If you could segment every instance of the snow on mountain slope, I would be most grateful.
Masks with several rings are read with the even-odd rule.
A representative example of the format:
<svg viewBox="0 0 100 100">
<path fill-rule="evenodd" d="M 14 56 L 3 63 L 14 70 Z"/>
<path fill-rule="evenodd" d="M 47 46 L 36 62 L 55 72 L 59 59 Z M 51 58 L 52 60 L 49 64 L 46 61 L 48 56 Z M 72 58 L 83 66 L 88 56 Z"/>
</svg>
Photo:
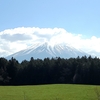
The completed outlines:
<svg viewBox="0 0 100 100">
<path fill-rule="evenodd" d="M 64 43 L 60 44 L 57 44 L 53 46 L 52 47 L 49 43 L 45 42 L 46 43 L 37 43 L 32 46 L 31 47 L 26 49 L 13 54 L 7 57 L 7 59 L 11 59 L 11 57 L 14 57 L 15 58 L 20 62 L 26 59 L 26 60 L 30 60 L 31 56 L 32 57 L 35 59 L 40 58 L 38 59 L 43 59 L 48 57 L 50 58 L 54 57 L 52 58 L 59 57 L 64 58 L 68 58 L 72 57 L 75 58 L 79 56 L 82 57 L 80 56 L 88 55 L 88 54 L 80 50 L 75 49 L 75 48 L 70 46 L 67 44 L 62 44 Z"/>
</svg>

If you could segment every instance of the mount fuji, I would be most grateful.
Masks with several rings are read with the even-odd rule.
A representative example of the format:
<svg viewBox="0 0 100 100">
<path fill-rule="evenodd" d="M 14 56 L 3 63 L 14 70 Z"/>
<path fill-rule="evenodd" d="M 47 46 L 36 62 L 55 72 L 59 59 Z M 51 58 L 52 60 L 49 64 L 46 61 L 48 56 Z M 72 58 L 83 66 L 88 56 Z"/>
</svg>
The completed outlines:
<svg viewBox="0 0 100 100">
<path fill-rule="evenodd" d="M 63 43 L 54 45 L 54 46 L 51 45 L 47 42 L 43 43 L 37 43 L 28 48 L 24 50 L 22 50 L 7 57 L 5 58 L 10 59 L 13 57 L 19 61 L 20 62 L 24 60 L 30 60 L 31 56 L 32 57 L 35 59 L 39 59 L 37 58 L 42 59 L 49 57 L 47 58 L 52 58 L 53 56 L 53 58 L 57 57 L 64 58 L 72 58 L 70 57 L 75 58 L 79 56 L 81 57 L 86 55 L 87 57 L 88 55 L 88 54 L 71 46 L 67 44 Z"/>
</svg>

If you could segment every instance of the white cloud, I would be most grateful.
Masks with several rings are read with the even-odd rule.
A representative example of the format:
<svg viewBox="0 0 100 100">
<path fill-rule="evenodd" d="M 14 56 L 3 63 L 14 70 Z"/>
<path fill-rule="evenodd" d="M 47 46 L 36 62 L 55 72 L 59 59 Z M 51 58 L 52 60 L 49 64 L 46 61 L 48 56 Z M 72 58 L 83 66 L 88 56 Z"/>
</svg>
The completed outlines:
<svg viewBox="0 0 100 100">
<path fill-rule="evenodd" d="M 99 48 L 100 42 L 100 38 L 98 38 L 94 36 L 90 37 L 92 38 L 87 39 L 83 39 L 81 34 L 73 34 L 66 31 L 65 29 L 61 28 L 47 28 L 25 27 L 27 28 L 23 27 L 18 27 L 20 28 L 8 29 L 0 32 L 0 56 L 8 56 L 6 55 L 12 54 L 23 49 L 25 49 L 29 46 L 35 43 L 36 42 L 43 42 L 47 41 L 48 42 L 52 45 L 54 45 L 56 43 L 66 43 L 71 44 L 69 45 L 76 47 L 74 48 L 81 49 L 87 51 L 93 50 L 99 52 L 100 52 L 100 46 Z"/>
</svg>

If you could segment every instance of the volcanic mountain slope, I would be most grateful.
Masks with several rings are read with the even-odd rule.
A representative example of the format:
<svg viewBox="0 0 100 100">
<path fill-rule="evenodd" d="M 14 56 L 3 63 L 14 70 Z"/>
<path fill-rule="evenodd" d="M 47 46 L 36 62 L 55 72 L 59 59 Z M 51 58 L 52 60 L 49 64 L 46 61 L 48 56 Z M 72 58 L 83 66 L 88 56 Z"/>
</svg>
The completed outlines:
<svg viewBox="0 0 100 100">
<path fill-rule="evenodd" d="M 11 59 L 11 57 L 13 57 L 17 59 L 17 60 L 21 62 L 22 61 L 26 59 L 26 60 L 30 60 L 31 56 L 32 57 L 35 59 L 40 58 L 38 59 L 43 59 L 49 57 L 47 58 L 52 58 L 53 56 L 53 58 L 57 57 L 66 58 L 71 58 L 71 57 L 75 58 L 79 56 L 81 57 L 85 55 L 87 56 L 88 54 L 80 50 L 75 49 L 75 48 L 70 46 L 67 44 L 62 44 L 64 43 L 60 44 L 57 44 L 53 46 L 49 45 L 46 41 L 45 43 L 37 43 L 30 47 L 26 49 L 13 54 L 7 57 L 7 59 Z"/>
</svg>

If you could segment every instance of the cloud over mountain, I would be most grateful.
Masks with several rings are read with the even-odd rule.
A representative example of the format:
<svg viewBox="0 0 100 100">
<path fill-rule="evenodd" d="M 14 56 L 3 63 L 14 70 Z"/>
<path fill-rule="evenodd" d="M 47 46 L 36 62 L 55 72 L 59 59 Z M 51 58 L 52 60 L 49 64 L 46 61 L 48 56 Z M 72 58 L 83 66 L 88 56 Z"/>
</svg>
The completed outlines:
<svg viewBox="0 0 100 100">
<path fill-rule="evenodd" d="M 74 34 L 66 31 L 65 29 L 61 28 L 46 28 L 30 27 L 19 27 L 17 28 L 11 29 L 7 29 L 3 31 L 0 32 L 0 56 L 6 56 L 10 54 L 12 54 L 23 49 L 25 49 L 36 42 L 47 42 L 51 45 L 57 44 L 60 43 L 67 43 L 74 47 L 78 49 L 82 49 L 83 50 L 88 51 L 92 50 L 100 52 L 100 46 L 99 48 L 100 42 L 100 38 L 98 38 L 94 36 L 90 37 L 92 38 L 84 39 L 83 36 L 80 34 Z"/>
</svg>

